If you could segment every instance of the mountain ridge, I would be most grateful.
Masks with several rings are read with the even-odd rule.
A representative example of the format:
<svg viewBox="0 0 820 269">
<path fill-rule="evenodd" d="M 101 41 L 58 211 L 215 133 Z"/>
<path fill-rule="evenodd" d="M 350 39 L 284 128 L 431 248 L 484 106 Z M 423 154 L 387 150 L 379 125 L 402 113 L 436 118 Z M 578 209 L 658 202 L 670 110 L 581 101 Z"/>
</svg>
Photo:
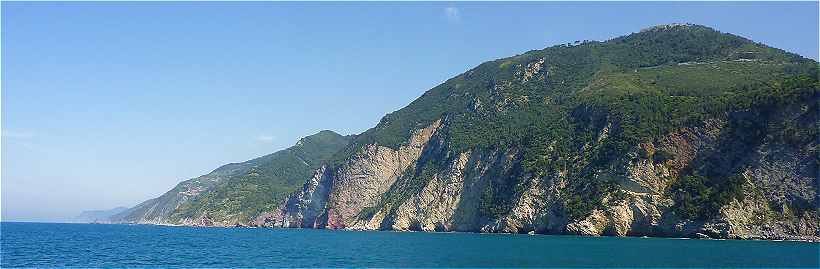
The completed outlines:
<svg viewBox="0 0 820 269">
<path fill-rule="evenodd" d="M 111 217 L 125 211 L 130 208 L 124 207 L 116 207 L 111 209 L 97 210 L 89 210 L 83 211 L 78 215 L 73 218 L 72 221 L 81 222 L 88 222 L 92 223 L 101 222 L 108 222 Z"/>
<path fill-rule="evenodd" d="M 656 26 L 605 41 L 589 41 L 557 45 L 483 63 L 438 85 L 403 108 L 385 115 L 376 126 L 352 138 L 324 159 L 306 177 L 294 180 L 304 183 L 277 202 L 244 221 L 214 222 L 210 215 L 180 222 L 187 225 L 291 227 L 342 229 L 448 231 L 601 235 L 787 239 L 817 240 L 819 235 L 817 211 L 817 114 L 818 89 L 816 61 L 700 25 L 676 24 Z"/>
<path fill-rule="evenodd" d="M 251 178 L 256 181 L 263 180 L 272 181 L 274 185 L 280 184 L 285 190 L 273 190 L 277 192 L 285 192 L 295 190 L 294 184 L 299 186 L 302 182 L 277 182 L 278 178 L 285 177 L 291 173 L 298 177 L 311 172 L 316 163 L 338 148 L 341 144 L 345 144 L 352 136 L 343 136 L 329 130 L 323 130 L 315 134 L 299 139 L 295 146 L 243 162 L 225 164 L 207 174 L 182 182 L 164 194 L 156 198 L 150 199 L 124 212 L 115 215 L 110 218 L 111 222 L 145 223 L 162 224 L 175 224 L 193 216 L 200 218 L 208 216 L 207 209 L 201 209 L 204 205 L 199 204 L 203 195 L 208 195 L 230 188 L 223 183 Z M 288 163 L 292 168 L 282 174 L 266 170 L 283 164 Z M 256 182 L 254 187 L 267 186 L 263 183 Z M 266 166 L 268 169 L 259 169 Z"/>
</svg>

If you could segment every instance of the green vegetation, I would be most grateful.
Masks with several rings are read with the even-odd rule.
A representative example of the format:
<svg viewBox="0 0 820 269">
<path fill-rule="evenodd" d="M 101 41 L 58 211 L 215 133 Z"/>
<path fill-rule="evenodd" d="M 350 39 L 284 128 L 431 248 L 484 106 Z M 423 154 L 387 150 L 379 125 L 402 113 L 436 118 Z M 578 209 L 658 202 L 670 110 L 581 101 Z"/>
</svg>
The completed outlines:
<svg viewBox="0 0 820 269">
<path fill-rule="evenodd" d="M 673 154 L 667 151 L 663 150 L 659 150 L 654 153 L 651 157 L 654 162 L 659 163 L 663 163 L 674 158 Z"/>
<path fill-rule="evenodd" d="M 799 76 L 785 79 L 778 82 L 773 82 L 768 86 L 756 88 L 743 87 L 742 92 L 732 92 L 734 98 L 722 98 L 721 106 L 731 108 L 728 115 L 729 126 L 723 133 L 719 148 L 702 160 L 704 166 L 693 169 L 689 175 L 680 178 L 669 190 L 677 204 L 676 213 L 685 218 L 705 220 L 716 216 L 721 207 L 734 199 L 741 199 L 744 194 L 744 178 L 739 173 L 743 170 L 742 161 L 743 156 L 751 155 L 756 147 L 767 137 L 798 149 L 802 145 L 807 145 L 817 138 L 817 101 L 820 96 L 817 77 Z M 789 106 L 796 106 L 806 110 L 808 118 L 783 121 L 771 119 L 777 116 L 777 110 L 788 109 Z"/>
<path fill-rule="evenodd" d="M 708 220 L 719 215 L 719 209 L 724 205 L 735 199 L 742 199 L 744 192 L 744 180 L 742 176 L 736 175 L 724 179 L 712 180 L 696 174 L 682 177 L 671 188 L 676 205 L 675 212 L 685 219 L 691 219 Z"/>
<path fill-rule="evenodd" d="M 314 135 L 303 138 L 295 146 L 248 162 L 252 167 L 239 173 L 230 175 L 208 191 L 181 205 L 171 217 L 175 219 L 193 218 L 206 212 L 211 219 L 227 219 L 234 218 L 245 221 L 261 213 L 275 209 L 287 195 L 299 189 L 325 161 L 347 144 L 350 138 L 339 135 L 331 131 L 323 131 Z"/>
<path fill-rule="evenodd" d="M 479 200 L 479 215 L 491 219 L 495 219 L 502 216 L 514 206 L 516 195 L 525 189 L 524 182 L 525 177 L 520 173 L 524 172 L 515 169 L 507 170 L 503 170 L 500 163 L 496 163 L 489 171 L 491 174 L 484 176 L 490 179 L 484 188 Z"/>
<path fill-rule="evenodd" d="M 701 126 L 706 119 L 719 119 L 728 123 L 720 132 L 716 148 L 699 153 L 667 190 L 674 201 L 673 211 L 679 218 L 704 220 L 716 216 L 721 207 L 734 200 L 742 198 L 747 188 L 742 172 L 746 167 L 744 162 L 763 141 L 776 141 L 796 148 L 816 142 L 820 128 L 818 117 L 818 62 L 694 24 L 658 27 L 603 42 L 587 42 L 551 47 L 484 63 L 433 88 L 404 108 L 388 114 L 373 128 L 353 138 L 325 132 L 306 138 L 296 146 L 246 163 L 227 166 L 214 171 L 214 176 L 222 179 L 206 192 L 183 204 L 173 213 L 176 220 L 206 213 L 215 219 L 236 217 L 244 219 L 272 209 L 289 193 L 299 188 L 324 161 L 338 165 L 370 143 L 396 149 L 407 142 L 412 132 L 440 120 L 445 123 L 414 168 L 404 172 L 375 206 L 362 210 L 358 217 L 366 220 L 382 208 L 395 212 L 398 206 L 420 191 L 460 153 L 470 151 L 487 155 L 515 153 L 516 165 L 491 164 L 482 182 L 470 182 L 480 188 L 478 212 L 482 218 L 495 219 L 507 213 L 532 176 L 563 181 L 560 200 L 564 215 L 570 219 L 581 219 L 603 206 L 605 200 L 618 201 L 624 194 L 617 178 L 623 178 L 627 164 L 638 159 L 648 159 L 662 165 L 676 158 L 675 153 L 663 150 L 651 151 L 638 147 L 642 143 L 656 143 L 664 136 L 681 128 Z M 162 197 L 145 203 L 173 204 L 179 197 L 173 195 L 184 188 L 178 187 Z M 817 206 L 805 201 L 781 205 L 801 212 Z M 802 117 L 785 119 L 773 118 L 784 110 L 803 110 Z M 817 156 L 818 147 L 810 149 Z"/>
<path fill-rule="evenodd" d="M 477 149 L 504 150 L 513 148 L 521 150 L 523 171 L 544 177 L 564 172 L 569 180 L 564 213 L 573 218 L 580 218 L 602 205 L 603 197 L 616 195 L 618 183 L 600 175 L 599 171 L 613 171 L 640 142 L 651 142 L 681 127 L 697 125 L 710 118 L 726 118 L 751 108 L 772 109 L 805 102 L 817 96 L 817 62 L 703 26 L 683 25 L 655 28 L 603 42 L 586 42 L 576 45 L 560 45 L 482 64 L 432 89 L 406 107 L 385 116 L 377 126 L 360 135 L 348 149 L 338 155 L 342 159 L 366 144 L 373 143 L 395 148 L 408 139 L 412 130 L 425 127 L 437 119 L 445 119 L 448 124 L 444 136 L 453 152 Z M 674 188 L 682 190 L 676 194 L 681 214 L 689 218 L 699 218 L 713 214 L 715 209 L 738 196 L 743 186 L 733 174 L 740 170 L 739 160 L 717 160 L 713 162 L 731 167 L 728 173 L 715 173 L 718 167 L 692 168 Z M 488 217 L 502 215 L 507 196 L 516 191 L 516 180 L 491 181 L 481 196 L 481 213 Z M 741 144 L 756 145 L 767 128 L 764 117 L 748 117 L 746 122 L 732 118 L 732 131 L 752 134 L 715 154 L 746 150 Z M 809 128 L 796 122 L 788 122 L 780 127 L 782 139 L 800 144 L 817 135 L 817 128 Z M 543 66 L 525 81 L 523 75 L 533 64 L 543 58 Z M 650 157 L 658 163 L 674 158 L 671 153 L 660 151 Z M 606 126 L 609 130 L 605 138 L 599 135 Z"/>
</svg>

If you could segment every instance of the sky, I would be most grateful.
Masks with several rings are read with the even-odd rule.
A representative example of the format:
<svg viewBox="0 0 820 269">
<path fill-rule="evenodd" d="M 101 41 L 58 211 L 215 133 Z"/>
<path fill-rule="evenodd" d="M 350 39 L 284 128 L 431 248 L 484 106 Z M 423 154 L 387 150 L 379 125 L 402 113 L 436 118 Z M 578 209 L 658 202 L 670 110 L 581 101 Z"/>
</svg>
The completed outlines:
<svg viewBox="0 0 820 269">
<path fill-rule="evenodd" d="M 358 134 L 375 125 L 383 115 L 405 106 L 428 89 L 483 62 L 577 40 L 604 40 L 638 31 L 652 25 L 685 22 L 705 25 L 818 60 L 818 1 L 793 3 L 690 2 L 686 3 L 328 3 L 284 3 L 262 2 L 230 3 L 116 3 L 110 2 L 38 3 L 2 2 L 1 90 L 2 122 L 0 201 L 3 221 L 64 221 L 84 211 L 133 205 L 164 193 L 179 182 L 207 173 L 223 164 L 255 158 L 293 145 L 299 138 L 327 129 L 344 134 Z"/>
</svg>

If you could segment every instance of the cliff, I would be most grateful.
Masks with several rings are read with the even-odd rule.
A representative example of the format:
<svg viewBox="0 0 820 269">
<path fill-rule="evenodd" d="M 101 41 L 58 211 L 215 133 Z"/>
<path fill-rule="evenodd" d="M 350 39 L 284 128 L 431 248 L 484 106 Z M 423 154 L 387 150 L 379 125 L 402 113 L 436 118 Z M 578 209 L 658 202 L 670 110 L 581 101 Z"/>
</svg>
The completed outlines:
<svg viewBox="0 0 820 269">
<path fill-rule="evenodd" d="M 404 108 L 387 115 L 375 127 L 359 135 L 313 169 L 311 175 L 293 179 L 304 184 L 239 224 L 252 226 L 374 230 L 450 231 L 598 235 L 784 239 L 818 240 L 820 233 L 818 206 L 818 75 L 815 61 L 699 25 L 677 24 L 654 27 L 602 42 L 595 41 L 555 46 L 482 64 L 430 90 Z M 206 215 L 180 222 L 216 225 Z"/>
</svg>

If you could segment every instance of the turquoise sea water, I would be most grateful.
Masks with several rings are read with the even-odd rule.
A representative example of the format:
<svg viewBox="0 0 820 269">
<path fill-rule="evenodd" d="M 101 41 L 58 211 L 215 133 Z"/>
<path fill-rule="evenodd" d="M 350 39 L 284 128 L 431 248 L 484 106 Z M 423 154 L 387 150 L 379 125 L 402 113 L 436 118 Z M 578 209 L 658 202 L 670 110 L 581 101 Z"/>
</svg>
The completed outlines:
<svg viewBox="0 0 820 269">
<path fill-rule="evenodd" d="M 365 232 L 298 229 L 206 228 L 139 225 L 68 224 L 1 222 L 0 227 L 0 238 L 2 242 L 0 267 L 296 267 L 793 267 L 818 268 L 820 244 L 799 242 L 716 240 L 686 240 L 682 239 L 593 237 L 455 233 Z"/>
</svg>

